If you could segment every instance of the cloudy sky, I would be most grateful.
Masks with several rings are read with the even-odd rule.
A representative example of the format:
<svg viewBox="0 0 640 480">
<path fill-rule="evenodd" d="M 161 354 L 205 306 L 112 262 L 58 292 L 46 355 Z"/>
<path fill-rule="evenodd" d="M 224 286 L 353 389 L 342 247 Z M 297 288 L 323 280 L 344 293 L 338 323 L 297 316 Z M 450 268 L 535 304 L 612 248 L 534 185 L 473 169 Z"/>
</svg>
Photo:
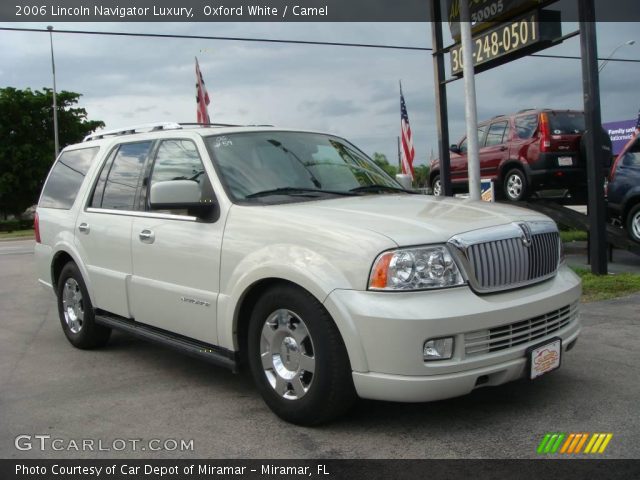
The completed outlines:
<svg viewBox="0 0 640 480">
<path fill-rule="evenodd" d="M 426 163 L 432 150 L 437 152 L 432 61 L 430 52 L 283 44 L 231 42 L 214 40 L 164 39 L 54 34 L 54 39 L 58 89 L 82 93 L 81 105 L 88 110 L 89 118 L 103 120 L 109 128 L 156 121 L 195 122 L 194 56 L 198 57 L 211 99 L 210 113 L 214 122 L 261 124 L 329 131 L 350 139 L 368 153 L 382 152 L 392 161 L 396 161 L 396 138 L 399 133 L 399 103 L 398 80 L 402 80 L 416 148 L 416 162 Z M 56 29 L 93 30 L 311 40 L 431 47 L 431 35 L 428 23 L 309 23 L 305 24 L 235 23 L 54 23 Z M 582 108 L 581 64 L 578 60 L 527 57 L 476 76 L 479 119 L 531 107 Z M 40 89 L 51 86 L 49 38 L 46 33 L 0 31 L 0 87 Z M 603 122 L 635 118 L 640 107 L 638 88 L 640 63 L 610 62 L 600 75 Z M 621 43 L 635 39 L 637 44 L 619 49 L 616 57 L 640 59 L 640 35 L 637 23 L 602 23 L 598 25 L 599 56 L 606 57 Z M 462 80 L 449 84 L 450 132 L 453 141 L 464 133 L 464 104 Z M 580 55 L 579 36 L 543 53 L 570 55 Z M 0 27 L 46 28 L 46 24 L 4 24 Z M 563 34 L 576 29 L 576 24 L 563 24 Z"/>
</svg>

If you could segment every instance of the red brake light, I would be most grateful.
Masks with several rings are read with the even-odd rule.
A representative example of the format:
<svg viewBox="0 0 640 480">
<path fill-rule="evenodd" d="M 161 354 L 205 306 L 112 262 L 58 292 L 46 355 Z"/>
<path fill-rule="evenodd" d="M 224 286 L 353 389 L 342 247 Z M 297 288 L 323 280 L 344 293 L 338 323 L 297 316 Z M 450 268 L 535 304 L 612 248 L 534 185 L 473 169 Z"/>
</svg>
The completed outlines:
<svg viewBox="0 0 640 480">
<path fill-rule="evenodd" d="M 34 218 L 34 223 L 35 239 L 36 243 L 41 243 L 41 240 L 39 226 L 39 217 L 37 212 L 36 211 Z"/>
<path fill-rule="evenodd" d="M 548 118 L 546 113 L 540 113 L 540 151 L 545 152 L 551 145 L 550 136 L 549 123 Z"/>
</svg>

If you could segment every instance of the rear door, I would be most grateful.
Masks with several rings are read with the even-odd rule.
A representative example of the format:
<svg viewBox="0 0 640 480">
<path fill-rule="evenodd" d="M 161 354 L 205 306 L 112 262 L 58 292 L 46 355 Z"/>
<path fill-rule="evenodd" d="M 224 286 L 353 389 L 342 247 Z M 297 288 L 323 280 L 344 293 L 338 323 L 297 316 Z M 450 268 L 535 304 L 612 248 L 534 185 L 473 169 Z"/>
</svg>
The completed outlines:
<svg viewBox="0 0 640 480">
<path fill-rule="evenodd" d="M 103 166 L 92 192 L 86 209 L 81 210 L 77 218 L 75 228 L 75 243 L 85 263 L 92 285 L 94 307 L 126 317 L 131 316 L 127 292 L 127 281 L 132 272 L 131 253 L 131 230 L 133 215 L 137 211 L 136 205 L 140 190 L 143 169 L 152 145 L 151 141 L 120 144 L 112 150 Z"/>
<path fill-rule="evenodd" d="M 131 233 L 133 268 L 130 291 L 133 313 L 136 321 L 212 344 L 217 344 L 216 307 L 219 289 L 220 256 L 224 222 L 218 218 L 203 222 L 184 211 L 170 210 L 152 211 L 144 198 L 146 213 L 134 218 Z M 146 194 L 155 182 L 168 182 L 176 180 L 190 180 L 199 184 L 203 203 L 216 200 L 202 160 L 208 156 L 201 139 L 163 139 L 158 145 L 153 165 L 148 174 L 145 189 Z"/>
</svg>

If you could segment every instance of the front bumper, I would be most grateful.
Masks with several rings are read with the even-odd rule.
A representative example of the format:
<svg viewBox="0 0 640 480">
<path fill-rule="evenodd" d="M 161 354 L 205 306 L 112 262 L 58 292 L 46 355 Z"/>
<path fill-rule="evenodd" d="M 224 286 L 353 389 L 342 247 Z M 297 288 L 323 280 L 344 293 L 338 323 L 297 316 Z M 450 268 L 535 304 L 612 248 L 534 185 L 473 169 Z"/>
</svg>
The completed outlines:
<svg viewBox="0 0 640 480">
<path fill-rule="evenodd" d="M 479 296 L 466 287 L 420 292 L 367 292 L 347 290 L 336 290 L 325 300 L 325 305 L 340 329 L 351 361 L 356 392 L 363 398 L 396 401 L 428 401 L 463 395 L 480 386 L 497 385 L 522 377 L 526 368 L 525 350 L 530 346 L 541 343 L 548 338 L 561 337 L 564 350 L 574 342 L 580 332 L 580 324 L 575 312 L 561 328 L 528 342 L 484 353 L 468 354 L 465 334 L 512 324 L 539 317 L 577 303 L 581 291 L 579 278 L 567 267 L 562 266 L 555 277 L 542 283 L 508 292 Z M 453 359 L 427 362 L 423 361 L 422 350 L 425 339 L 454 336 Z"/>
</svg>

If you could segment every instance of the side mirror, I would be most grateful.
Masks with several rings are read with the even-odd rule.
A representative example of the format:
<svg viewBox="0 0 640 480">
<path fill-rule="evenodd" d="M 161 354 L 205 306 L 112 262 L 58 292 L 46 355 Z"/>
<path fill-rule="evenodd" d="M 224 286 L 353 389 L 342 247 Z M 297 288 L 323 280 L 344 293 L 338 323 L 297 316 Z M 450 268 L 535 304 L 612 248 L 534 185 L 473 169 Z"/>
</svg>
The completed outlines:
<svg viewBox="0 0 640 480">
<path fill-rule="evenodd" d="M 198 183 L 191 180 L 173 180 L 154 183 L 151 187 L 150 194 L 150 204 L 152 209 L 169 210 L 178 209 L 191 211 L 195 216 L 206 217 L 212 210 L 214 205 L 212 201 L 204 201 L 202 198 L 202 193 Z"/>
<path fill-rule="evenodd" d="M 461 151 L 457 144 L 452 144 L 449 149 L 453 152 L 460 155 Z"/>
</svg>

